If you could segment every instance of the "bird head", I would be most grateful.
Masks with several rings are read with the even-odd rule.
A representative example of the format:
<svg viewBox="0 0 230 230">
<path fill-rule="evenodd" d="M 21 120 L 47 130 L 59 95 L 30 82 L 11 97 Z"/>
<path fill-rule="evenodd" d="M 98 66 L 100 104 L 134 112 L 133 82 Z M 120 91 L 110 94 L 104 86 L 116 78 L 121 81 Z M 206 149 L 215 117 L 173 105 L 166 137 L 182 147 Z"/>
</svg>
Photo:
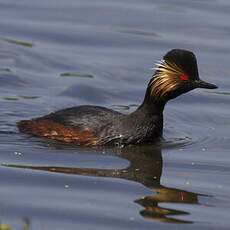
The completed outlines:
<svg viewBox="0 0 230 230">
<path fill-rule="evenodd" d="M 178 49 L 173 49 L 166 54 L 160 62 L 156 63 L 155 73 L 152 77 L 150 81 L 148 86 L 151 99 L 159 101 L 167 101 L 196 88 L 200 88 L 213 89 L 218 88 L 216 85 L 202 81 L 199 77 L 197 62 L 195 55 L 191 52 L 186 50 Z"/>
</svg>

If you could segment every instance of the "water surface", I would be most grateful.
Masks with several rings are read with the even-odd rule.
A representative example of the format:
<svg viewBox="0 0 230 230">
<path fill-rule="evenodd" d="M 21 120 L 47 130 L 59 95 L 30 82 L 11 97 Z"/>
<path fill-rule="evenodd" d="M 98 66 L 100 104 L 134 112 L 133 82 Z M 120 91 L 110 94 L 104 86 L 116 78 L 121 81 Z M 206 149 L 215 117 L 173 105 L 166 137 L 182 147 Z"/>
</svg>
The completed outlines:
<svg viewBox="0 0 230 230">
<path fill-rule="evenodd" d="M 229 63 L 230 57 L 229 37 L 230 33 L 229 20 L 230 3 L 226 0 L 160 1 L 107 1 L 102 0 L 92 1 L 67 1 L 53 0 L 29 1 L 1 0 L 0 5 L 0 104 L 0 145 L 1 149 L 0 228 L 5 229 L 94 229 L 229 229 L 230 195 L 230 163 L 229 151 L 230 147 L 230 119 L 229 115 L 230 79 Z M 101 105 L 127 113 L 133 111 L 142 101 L 155 62 L 172 48 L 182 48 L 192 50 L 197 56 L 201 79 L 217 84 L 220 89 L 212 90 L 198 89 L 169 102 L 165 109 L 164 142 L 146 146 L 132 146 L 121 149 L 115 148 L 84 148 L 60 143 L 19 133 L 15 122 L 20 120 L 40 116 L 59 109 L 84 104 Z"/>
</svg>

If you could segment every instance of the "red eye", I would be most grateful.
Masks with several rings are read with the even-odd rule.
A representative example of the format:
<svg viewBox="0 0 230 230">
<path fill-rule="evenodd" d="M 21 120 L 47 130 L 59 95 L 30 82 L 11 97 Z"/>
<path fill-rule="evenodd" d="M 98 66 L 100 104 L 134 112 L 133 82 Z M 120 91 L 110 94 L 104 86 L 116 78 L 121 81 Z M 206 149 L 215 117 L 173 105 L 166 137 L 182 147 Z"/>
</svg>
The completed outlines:
<svg viewBox="0 0 230 230">
<path fill-rule="evenodd" d="M 179 77 L 184 80 L 188 80 L 188 75 L 186 74 L 184 74 Z"/>
</svg>

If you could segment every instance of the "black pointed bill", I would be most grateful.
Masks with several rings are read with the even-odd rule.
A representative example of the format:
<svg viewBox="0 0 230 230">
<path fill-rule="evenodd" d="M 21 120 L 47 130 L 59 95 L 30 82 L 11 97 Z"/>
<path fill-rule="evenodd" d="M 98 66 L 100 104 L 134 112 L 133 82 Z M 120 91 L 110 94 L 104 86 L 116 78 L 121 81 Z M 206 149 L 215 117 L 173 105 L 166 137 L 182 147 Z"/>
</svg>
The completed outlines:
<svg viewBox="0 0 230 230">
<path fill-rule="evenodd" d="M 200 80 L 197 81 L 195 81 L 195 84 L 196 88 L 202 88 L 211 89 L 215 89 L 219 87 L 214 84 L 213 84 Z"/>
</svg>

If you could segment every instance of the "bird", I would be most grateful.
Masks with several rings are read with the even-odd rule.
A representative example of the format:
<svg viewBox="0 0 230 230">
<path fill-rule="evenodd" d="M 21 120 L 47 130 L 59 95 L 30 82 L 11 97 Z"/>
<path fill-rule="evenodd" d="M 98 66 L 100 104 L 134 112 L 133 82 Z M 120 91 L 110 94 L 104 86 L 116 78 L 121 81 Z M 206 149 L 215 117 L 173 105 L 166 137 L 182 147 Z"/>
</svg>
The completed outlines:
<svg viewBox="0 0 230 230">
<path fill-rule="evenodd" d="M 29 134 L 40 137 L 44 137 L 80 146 L 96 147 L 97 146 L 121 146 L 146 144 L 158 141 L 162 138 L 163 130 L 163 111 L 165 106 L 168 101 L 197 88 L 214 89 L 219 88 L 214 84 L 209 83 L 200 79 L 199 76 L 196 56 L 191 51 L 182 49 L 172 49 L 165 54 L 162 59 L 156 63 L 155 70 L 148 84 L 143 101 L 136 110 L 129 114 L 124 114 L 102 106 L 86 105 L 81 105 L 60 110 L 41 117 L 19 121 L 17 124 L 20 132 Z"/>
</svg>

